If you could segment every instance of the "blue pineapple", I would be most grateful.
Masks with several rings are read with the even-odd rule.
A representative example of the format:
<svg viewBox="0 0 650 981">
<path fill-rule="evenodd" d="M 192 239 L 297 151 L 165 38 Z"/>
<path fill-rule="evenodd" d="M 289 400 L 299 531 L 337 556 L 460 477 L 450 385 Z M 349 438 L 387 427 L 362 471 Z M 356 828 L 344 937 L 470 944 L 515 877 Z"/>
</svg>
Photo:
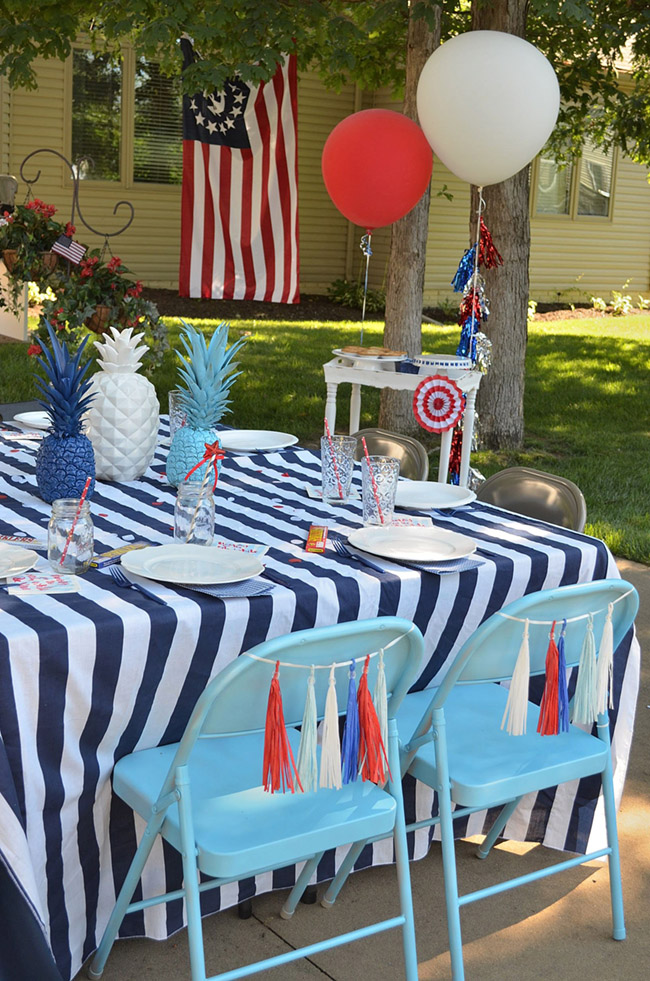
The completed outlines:
<svg viewBox="0 0 650 981">
<path fill-rule="evenodd" d="M 241 372 L 236 372 L 237 363 L 231 359 L 247 340 L 244 336 L 227 348 L 229 324 L 222 323 L 217 326 L 208 345 L 202 333 L 183 321 L 184 330 L 181 334 L 181 341 L 187 354 L 187 361 L 181 352 L 177 352 L 182 365 L 179 369 L 181 400 L 186 413 L 186 424 L 175 432 L 169 451 L 166 469 L 168 482 L 177 487 L 193 467 L 203 458 L 206 443 L 214 443 L 217 437 L 213 427 L 229 409 L 229 392 L 234 381 Z M 190 481 L 202 481 L 205 469 L 205 465 L 192 474 Z"/>
<path fill-rule="evenodd" d="M 91 383 L 85 376 L 90 366 L 90 361 L 80 368 L 80 360 L 88 338 L 84 339 L 73 358 L 65 343 L 61 344 L 50 324 L 46 322 L 52 353 L 47 348 L 43 348 L 43 358 L 36 357 L 47 377 L 47 382 L 37 376 L 36 383 L 43 397 L 39 402 L 47 412 L 51 421 L 51 430 L 41 443 L 36 457 L 36 478 L 38 490 L 42 498 L 49 503 L 56 499 L 80 497 L 88 476 L 95 477 L 95 461 L 91 442 L 82 432 L 82 417 L 94 397 L 86 394 Z M 94 487 L 94 478 L 86 496 L 91 497 Z"/>
</svg>

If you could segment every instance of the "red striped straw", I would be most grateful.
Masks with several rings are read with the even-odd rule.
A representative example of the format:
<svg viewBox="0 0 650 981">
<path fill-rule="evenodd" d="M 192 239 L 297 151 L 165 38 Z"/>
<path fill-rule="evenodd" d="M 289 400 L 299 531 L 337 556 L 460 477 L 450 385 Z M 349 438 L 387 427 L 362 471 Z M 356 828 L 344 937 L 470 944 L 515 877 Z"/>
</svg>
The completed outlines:
<svg viewBox="0 0 650 981">
<path fill-rule="evenodd" d="M 342 485 L 340 479 L 332 437 L 327 418 L 325 418 L 324 422 L 326 433 L 330 448 L 335 476 L 340 497 L 342 500 L 344 497 Z"/>
<path fill-rule="evenodd" d="M 75 527 L 79 517 L 85 499 L 92 480 L 92 476 L 88 476 L 86 480 L 72 524 L 66 539 L 65 545 L 60 560 L 60 564 L 63 565 L 69 547 L 74 533 Z"/>
<path fill-rule="evenodd" d="M 377 485 L 366 442 L 365 437 L 362 437 L 362 442 L 365 456 L 371 480 L 374 498 L 376 503 L 381 524 L 384 524 L 384 518 L 380 503 Z"/>
</svg>

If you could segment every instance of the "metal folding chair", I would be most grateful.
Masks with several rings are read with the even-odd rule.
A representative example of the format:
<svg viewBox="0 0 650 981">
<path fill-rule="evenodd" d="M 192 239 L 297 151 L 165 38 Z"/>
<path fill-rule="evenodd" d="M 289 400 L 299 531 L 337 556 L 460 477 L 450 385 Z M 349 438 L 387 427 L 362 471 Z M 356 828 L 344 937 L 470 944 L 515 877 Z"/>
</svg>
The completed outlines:
<svg viewBox="0 0 650 981">
<path fill-rule="evenodd" d="M 567 732 L 544 736 L 536 732 L 540 706 L 524 702 L 525 734 L 511 736 L 502 725 L 510 689 L 498 683 L 512 678 L 527 623 L 531 676 L 544 673 L 551 626 L 567 621 L 563 647 L 567 670 L 580 663 L 585 632 L 591 619 L 594 636 L 598 639 L 610 613 L 614 651 L 631 628 L 638 608 L 638 594 L 631 584 L 618 578 L 562 587 L 526 595 L 488 618 L 463 645 L 439 688 L 408 694 L 396 716 L 402 744 L 402 769 L 437 791 L 438 816 L 419 822 L 417 827 L 440 824 L 446 906 L 453 981 L 464 981 L 460 909 L 473 902 L 598 858 L 608 857 L 614 939 L 624 939 L 625 933 L 608 718 L 606 713 L 599 714 L 593 732 L 572 723 Z M 602 781 L 608 846 L 561 861 L 552 866 L 462 895 L 458 893 L 453 821 L 486 808 L 501 808 L 477 855 L 486 858 L 524 795 L 596 774 Z M 331 906 L 365 843 L 359 842 L 352 847 L 321 901 L 324 906 Z"/>
<path fill-rule="evenodd" d="M 112 789 L 148 823 L 89 971 L 89 978 L 99 978 L 125 914 L 181 896 L 186 904 L 192 981 L 207 981 L 199 899 L 202 891 L 268 871 L 306 861 L 298 881 L 303 892 L 323 852 L 363 838 L 393 836 L 396 851 L 399 915 L 237 969 L 213 975 L 209 979 L 242 977 L 393 928 L 402 930 L 406 981 L 417 981 L 417 965 L 395 713 L 419 669 L 423 653 L 423 638 L 412 622 L 392 616 L 301 631 L 265 642 L 240 656 L 213 679 L 199 698 L 180 743 L 134 752 L 116 763 Z M 266 793 L 262 786 L 264 731 L 270 683 L 279 660 L 282 698 L 287 735 L 296 757 L 310 671 L 314 667 L 317 716 L 323 718 L 330 672 L 320 669 L 336 664 L 340 711 L 345 712 L 349 662 L 383 650 L 388 701 L 388 758 L 394 778 L 384 788 L 359 780 L 335 789 L 290 793 Z M 158 834 L 183 855 L 183 890 L 131 903 L 131 900 Z M 378 656 L 370 658 L 368 674 L 370 691 L 376 680 Z M 200 883 L 199 874 L 210 878 Z"/>
<path fill-rule="evenodd" d="M 359 439 L 355 459 L 360 460 L 364 454 L 361 437 L 365 437 L 369 453 L 397 458 L 400 462 L 400 474 L 410 479 L 421 480 L 428 480 L 429 466 L 428 454 L 422 443 L 412 437 L 375 428 L 367 428 L 352 434 Z"/>
<path fill-rule="evenodd" d="M 512 467 L 501 471 L 488 478 L 477 490 L 477 499 L 520 514 L 541 519 L 582 533 L 586 520 L 586 503 L 580 488 L 573 482 L 566 478 L 524 467 Z"/>
</svg>

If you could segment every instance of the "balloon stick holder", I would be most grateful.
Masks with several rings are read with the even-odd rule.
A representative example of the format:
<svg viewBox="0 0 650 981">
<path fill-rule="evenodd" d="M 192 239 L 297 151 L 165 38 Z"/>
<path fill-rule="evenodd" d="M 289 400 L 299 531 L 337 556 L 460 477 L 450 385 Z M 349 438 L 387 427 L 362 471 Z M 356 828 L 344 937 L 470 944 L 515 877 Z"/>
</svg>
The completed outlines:
<svg viewBox="0 0 650 981">
<path fill-rule="evenodd" d="M 365 317 L 368 286 L 369 262 L 372 255 L 371 242 L 371 231 L 368 229 L 365 235 L 361 237 L 360 247 L 366 258 L 362 309 L 360 335 L 359 344 L 363 346 L 363 338 Z"/>
</svg>

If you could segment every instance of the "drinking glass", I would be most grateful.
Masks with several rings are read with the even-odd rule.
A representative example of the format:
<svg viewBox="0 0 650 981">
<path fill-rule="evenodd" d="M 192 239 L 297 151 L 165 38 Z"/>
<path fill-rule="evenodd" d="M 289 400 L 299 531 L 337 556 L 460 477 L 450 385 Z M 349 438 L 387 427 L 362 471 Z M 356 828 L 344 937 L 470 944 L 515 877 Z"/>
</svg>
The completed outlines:
<svg viewBox="0 0 650 981">
<path fill-rule="evenodd" d="M 169 392 L 169 414 L 170 442 L 173 438 L 175 432 L 186 424 L 186 413 L 184 408 L 181 403 L 181 394 L 178 389 L 174 389 Z"/>
<path fill-rule="evenodd" d="M 211 482 L 206 486 L 196 482 L 184 481 L 178 485 L 174 516 L 174 537 L 177 541 L 200 545 L 211 545 L 214 537 L 215 511 L 215 506 Z"/>
<path fill-rule="evenodd" d="M 362 460 L 362 493 L 363 523 L 368 526 L 381 525 L 388 525 L 392 523 L 400 466 L 399 459 L 382 456 L 371 456 Z"/>
<path fill-rule="evenodd" d="M 52 504 L 51 518 L 48 527 L 48 560 L 51 566 L 56 572 L 64 574 L 79 574 L 88 570 L 93 556 L 94 540 L 94 528 L 89 508 L 89 502 L 85 501 L 81 505 L 78 499 L 57 499 Z"/>
<path fill-rule="evenodd" d="M 354 464 L 354 456 L 357 445 L 357 437 L 336 435 L 331 437 L 321 436 L 322 498 L 326 503 L 345 503 L 349 496 Z"/>
</svg>

